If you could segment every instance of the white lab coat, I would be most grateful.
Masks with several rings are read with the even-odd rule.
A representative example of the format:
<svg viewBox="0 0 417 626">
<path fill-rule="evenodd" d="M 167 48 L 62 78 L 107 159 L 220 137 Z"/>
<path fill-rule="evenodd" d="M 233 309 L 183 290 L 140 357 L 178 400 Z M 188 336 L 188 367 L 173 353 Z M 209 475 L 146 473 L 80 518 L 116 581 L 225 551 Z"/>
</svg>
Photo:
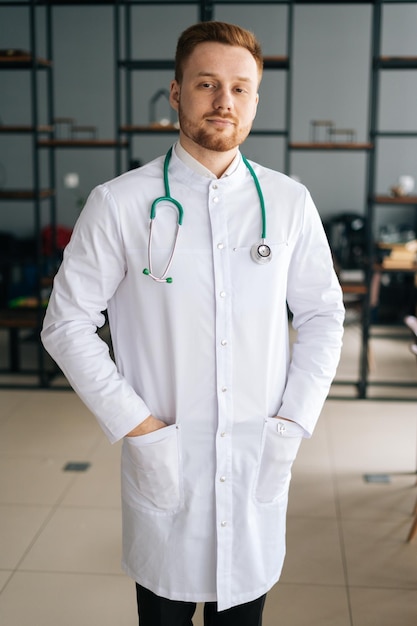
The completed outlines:
<svg viewBox="0 0 417 626">
<path fill-rule="evenodd" d="M 343 322 L 342 297 L 319 216 L 305 187 L 281 174 L 252 163 L 264 194 L 267 214 L 267 239 L 274 257 L 268 265 L 257 265 L 250 257 L 250 247 L 261 237 L 260 203 L 252 177 L 242 161 L 230 176 L 211 181 L 186 166 L 174 153 L 169 168 L 171 194 L 184 205 L 184 218 L 171 271 L 172 284 L 158 284 L 141 272 L 148 264 L 147 255 L 150 205 L 155 198 L 163 195 L 162 157 L 94 189 L 78 221 L 55 282 L 42 333 L 44 345 L 62 369 L 78 394 L 94 413 L 111 443 L 120 439 L 151 413 L 169 426 L 146 436 L 124 439 L 122 455 L 123 565 L 126 572 L 143 586 L 166 598 L 198 602 L 217 600 L 219 611 L 251 600 L 267 592 L 279 578 L 285 554 L 285 520 L 291 467 L 302 438 L 312 433 L 336 369 L 340 353 Z M 152 244 L 154 271 L 159 274 L 164 270 L 172 247 L 177 215 L 171 205 L 158 204 Z M 102 325 L 107 308 L 116 364 L 95 331 Z M 298 334 L 291 359 L 288 335 L 287 302 Z M 296 423 L 276 419 L 277 414 Z"/>
</svg>

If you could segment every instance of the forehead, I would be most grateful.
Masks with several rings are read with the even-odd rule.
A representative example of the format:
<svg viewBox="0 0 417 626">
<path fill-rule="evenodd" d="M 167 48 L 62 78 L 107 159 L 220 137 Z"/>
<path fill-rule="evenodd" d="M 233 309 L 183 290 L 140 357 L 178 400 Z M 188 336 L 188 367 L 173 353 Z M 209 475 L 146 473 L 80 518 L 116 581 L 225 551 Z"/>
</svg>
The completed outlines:
<svg viewBox="0 0 417 626">
<path fill-rule="evenodd" d="M 189 77 L 209 75 L 222 76 L 244 79 L 257 82 L 259 79 L 258 68 L 255 60 L 251 53 L 245 48 L 216 42 L 205 42 L 197 45 L 189 56 L 185 61 L 183 67 L 183 73 Z"/>
</svg>

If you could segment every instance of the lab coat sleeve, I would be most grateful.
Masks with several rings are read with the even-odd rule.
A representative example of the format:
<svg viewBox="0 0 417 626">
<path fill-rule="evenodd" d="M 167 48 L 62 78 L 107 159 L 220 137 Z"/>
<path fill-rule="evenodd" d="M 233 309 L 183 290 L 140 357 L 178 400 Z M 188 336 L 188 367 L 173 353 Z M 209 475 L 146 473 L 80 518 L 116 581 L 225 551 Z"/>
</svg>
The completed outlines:
<svg viewBox="0 0 417 626">
<path fill-rule="evenodd" d="M 75 226 L 71 240 L 64 252 L 64 258 L 56 277 L 44 321 L 41 337 L 45 348 L 60 367 L 77 394 L 97 418 L 100 425 L 111 442 L 117 441 L 145 419 L 151 412 L 127 381 L 118 371 L 110 355 L 108 345 L 97 335 L 97 329 L 103 326 L 105 319 L 104 312 L 110 299 L 125 275 L 125 257 L 117 207 L 106 187 L 102 185 L 93 191 Z"/>
<path fill-rule="evenodd" d="M 337 369 L 342 345 L 344 314 L 342 291 L 335 273 L 330 250 L 319 215 L 308 191 L 306 191 L 302 229 L 295 246 L 289 269 L 287 299 L 288 305 L 293 315 L 293 327 L 297 330 L 285 391 L 278 415 L 295 421 L 303 427 L 307 437 L 311 436 Z"/>
</svg>

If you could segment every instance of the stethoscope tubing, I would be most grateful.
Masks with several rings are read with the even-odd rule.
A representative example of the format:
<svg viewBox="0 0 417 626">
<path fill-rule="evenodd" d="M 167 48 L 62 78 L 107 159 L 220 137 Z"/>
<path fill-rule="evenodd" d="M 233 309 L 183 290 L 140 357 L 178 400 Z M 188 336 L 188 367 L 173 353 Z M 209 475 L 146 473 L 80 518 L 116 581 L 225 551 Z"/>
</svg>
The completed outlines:
<svg viewBox="0 0 417 626">
<path fill-rule="evenodd" d="M 165 156 L 163 171 L 163 175 L 165 195 L 157 198 L 152 203 L 150 213 L 149 235 L 148 242 L 148 267 L 143 270 L 144 274 L 149 276 L 155 281 L 161 283 L 172 283 L 172 278 L 167 276 L 172 263 L 177 245 L 180 227 L 183 223 L 184 211 L 180 202 L 171 196 L 168 173 L 169 165 L 172 154 L 172 145 Z M 178 215 L 176 228 L 173 246 L 165 269 L 161 275 L 157 276 L 153 273 L 152 252 L 152 240 L 153 226 L 156 215 L 157 205 L 162 202 L 170 203 L 176 207 Z M 251 257 L 256 263 L 265 264 L 271 260 L 271 249 L 266 243 L 266 212 L 264 199 L 261 187 L 255 171 L 244 155 L 242 155 L 242 160 L 250 173 L 255 184 L 259 199 L 260 205 L 262 226 L 261 241 L 253 245 L 251 249 Z"/>
</svg>

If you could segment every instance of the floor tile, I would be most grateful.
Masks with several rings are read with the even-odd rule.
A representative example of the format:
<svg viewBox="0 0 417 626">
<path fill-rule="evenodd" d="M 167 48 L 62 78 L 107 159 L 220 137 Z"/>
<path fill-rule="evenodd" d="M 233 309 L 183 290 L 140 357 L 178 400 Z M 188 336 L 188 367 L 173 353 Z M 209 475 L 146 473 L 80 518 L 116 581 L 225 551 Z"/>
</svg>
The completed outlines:
<svg viewBox="0 0 417 626">
<path fill-rule="evenodd" d="M 25 400 L 19 407 L 19 419 L 12 419 L 6 422 L 1 429 L 0 452 L 7 452 L 19 450 L 19 454 L 40 455 L 74 456 L 74 459 L 68 458 L 68 460 L 81 460 L 96 444 L 102 434 L 94 418 L 73 392 L 57 392 L 49 391 L 48 393 L 36 392 L 26 395 Z"/>
<path fill-rule="evenodd" d="M 10 419 L 14 412 L 18 410 L 21 403 L 25 401 L 25 397 L 31 392 L 17 391 L 13 391 L 1 390 L 0 415 L 0 427 L 2 422 Z"/>
<path fill-rule="evenodd" d="M 111 507 L 120 508 L 121 504 L 120 487 L 120 461 L 121 443 L 111 445 L 103 435 L 103 440 L 95 451 L 89 457 L 91 464 L 87 471 L 79 474 L 75 474 L 71 485 L 62 501 L 63 506 Z"/>
<path fill-rule="evenodd" d="M 357 587 L 412 589 L 417 591 L 417 543 L 406 543 L 409 525 L 406 521 L 397 520 L 393 522 L 377 523 L 370 521 L 342 521 L 344 549 L 346 553 L 346 563 L 349 585 Z"/>
<path fill-rule="evenodd" d="M 48 573 L 17 572 L 0 595 L 0 623 L 9 626 L 22 626 L 26 624 L 37 626 L 137 626 L 137 618 L 134 583 L 125 576 Z"/>
<path fill-rule="evenodd" d="M 269 593 L 267 597 L 264 614 L 263 626 L 351 626 L 347 596 L 345 589 L 337 586 L 303 585 L 278 583 Z"/>
<path fill-rule="evenodd" d="M 320 585 L 344 585 L 345 579 L 341 549 L 338 523 L 334 520 L 305 517 L 295 517 L 289 516 L 287 522 L 287 554 L 281 578 L 281 582 Z"/>
<path fill-rule="evenodd" d="M 0 505 L 0 569 L 14 569 L 22 558 L 46 521 L 51 511 L 50 507 L 42 506 L 38 506 Z"/>
<path fill-rule="evenodd" d="M 415 470 L 416 466 L 417 436 L 417 403 L 374 402 L 371 406 L 368 400 L 351 402 L 328 401 L 324 410 L 329 411 L 333 407 L 333 416 L 328 422 L 334 468 L 338 472 L 343 473 L 355 470 L 361 474 L 371 472 L 397 472 Z"/>
<path fill-rule="evenodd" d="M 412 473 L 404 473 L 360 474 L 360 473 L 338 476 L 336 480 L 339 506 L 343 519 L 373 520 L 375 522 L 404 522 L 412 513 L 417 496 L 416 474 Z M 387 480 L 389 482 L 367 482 L 367 480 L 383 481 Z"/>
<path fill-rule="evenodd" d="M 293 517 L 298 517 L 336 518 L 337 512 L 334 489 L 334 485 L 332 477 L 327 474 L 306 474 L 296 473 L 292 479 L 289 495 L 288 512 L 288 516 Z"/>
<path fill-rule="evenodd" d="M 0 594 L 1 592 L 13 574 L 14 573 L 10 570 L 11 571 L 4 570 L 6 571 L 1 571 L 0 569 Z"/>
<path fill-rule="evenodd" d="M 121 515 L 119 510 L 102 508 L 78 508 L 60 507 L 53 515 L 20 565 L 19 570 L 67 572 L 113 574 L 121 574 Z"/>
<path fill-rule="evenodd" d="M 386 589 L 352 588 L 350 592 L 353 622 L 353 626 L 415 626 L 417 623 L 417 590 L 413 591 L 397 589 L 396 590 Z"/>
<path fill-rule="evenodd" d="M 67 457 L 58 458 L 50 456 L 26 456 L 10 453 L 2 453 L 0 457 L 0 504 L 34 504 L 53 505 L 68 487 L 73 479 L 72 475 L 64 472 L 63 468 Z"/>
</svg>

